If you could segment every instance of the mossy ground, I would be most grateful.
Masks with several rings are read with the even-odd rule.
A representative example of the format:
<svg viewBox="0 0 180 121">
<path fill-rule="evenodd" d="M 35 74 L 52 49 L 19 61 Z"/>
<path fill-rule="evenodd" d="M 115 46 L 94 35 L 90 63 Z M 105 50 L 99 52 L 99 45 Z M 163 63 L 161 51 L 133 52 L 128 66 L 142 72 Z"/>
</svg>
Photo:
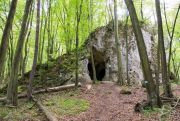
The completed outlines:
<svg viewBox="0 0 180 121">
<path fill-rule="evenodd" d="M 44 106 L 51 112 L 59 117 L 68 116 L 73 116 L 79 114 L 88 110 L 90 106 L 90 104 L 87 100 L 80 98 L 79 90 L 66 90 L 68 91 L 63 91 L 52 93 L 41 94 L 37 95 L 38 100 L 41 101 Z M 46 121 L 46 120 L 45 116 L 41 113 L 37 107 L 36 107 L 34 102 L 27 102 L 27 99 L 20 99 L 19 102 L 18 107 L 14 108 L 11 108 L 3 105 L 0 105 L 0 121 L 22 121 L 26 120 L 35 121 Z"/>
<path fill-rule="evenodd" d="M 90 103 L 88 101 L 79 97 L 79 92 L 78 90 L 74 91 L 75 90 L 71 90 L 69 91 L 64 92 L 60 92 L 50 95 L 44 95 L 43 98 L 45 97 L 46 100 L 43 101 L 43 105 L 45 105 L 48 109 L 50 111 L 54 113 L 59 116 L 69 116 L 78 114 L 82 112 L 84 112 L 89 109 Z"/>
<path fill-rule="evenodd" d="M 150 109 L 152 108 L 148 107 L 145 109 L 143 111 L 144 116 L 149 118 L 156 114 L 159 114 L 159 120 L 162 121 L 169 121 L 170 119 L 171 111 L 172 107 L 168 104 L 164 104 L 162 108 L 156 108 Z"/>
<path fill-rule="evenodd" d="M 45 117 L 43 115 L 35 105 L 34 102 L 27 102 L 25 99 L 21 100 L 23 99 L 19 100 L 19 102 L 18 107 L 14 108 L 5 106 L 4 105 L 0 105 L 0 121 L 23 121 L 28 120 L 33 121 L 37 121 L 39 120 L 44 121 Z"/>
</svg>

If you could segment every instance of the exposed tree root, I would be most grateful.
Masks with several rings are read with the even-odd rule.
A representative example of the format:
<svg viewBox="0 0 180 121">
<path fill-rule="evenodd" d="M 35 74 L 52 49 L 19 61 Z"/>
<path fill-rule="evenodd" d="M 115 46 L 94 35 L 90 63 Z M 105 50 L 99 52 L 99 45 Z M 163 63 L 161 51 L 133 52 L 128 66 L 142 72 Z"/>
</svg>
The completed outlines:
<svg viewBox="0 0 180 121">
<path fill-rule="evenodd" d="M 54 87 L 43 89 L 37 90 L 33 92 L 33 95 L 36 94 L 49 92 L 53 92 L 60 91 L 73 88 L 75 87 L 75 84 L 71 84 L 67 85 Z M 27 93 L 22 93 L 24 94 L 20 94 L 19 93 L 18 98 L 23 98 L 27 97 Z M 0 98 L 0 102 L 5 102 L 6 101 L 6 97 L 2 97 L 4 98 Z M 78 86 L 81 86 L 81 83 L 79 83 Z"/>
</svg>

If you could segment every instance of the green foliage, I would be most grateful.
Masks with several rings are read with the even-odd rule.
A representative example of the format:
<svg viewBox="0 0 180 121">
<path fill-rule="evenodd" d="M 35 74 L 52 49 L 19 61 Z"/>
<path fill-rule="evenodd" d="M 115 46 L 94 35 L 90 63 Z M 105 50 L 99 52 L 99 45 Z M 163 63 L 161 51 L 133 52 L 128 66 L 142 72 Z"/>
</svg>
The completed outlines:
<svg viewBox="0 0 180 121">
<path fill-rule="evenodd" d="M 169 119 L 172 107 L 169 105 L 163 105 L 163 106 L 161 110 L 160 120 L 163 121 L 168 121 Z"/>
<path fill-rule="evenodd" d="M 73 98 L 71 99 L 72 98 L 67 99 L 69 98 L 65 99 L 67 98 L 63 99 L 60 99 L 59 102 L 59 106 L 60 104 L 59 109 L 61 110 L 59 110 L 62 114 L 67 115 L 65 114 L 71 115 L 78 114 L 85 111 L 89 108 L 89 104 L 86 100 Z"/>
<path fill-rule="evenodd" d="M 161 109 L 159 108 L 153 108 L 153 109 L 150 107 L 146 107 L 143 111 L 144 116 L 148 117 L 149 118 L 158 113 L 160 113 Z"/>
<path fill-rule="evenodd" d="M 170 105 L 166 104 L 164 104 L 162 108 L 153 108 L 153 109 L 150 107 L 145 107 L 145 109 L 143 111 L 144 116 L 149 118 L 152 117 L 154 116 L 152 115 L 158 115 L 159 118 L 160 116 L 160 121 L 169 121 L 170 113 L 171 113 L 171 109 L 172 109 Z"/>
<path fill-rule="evenodd" d="M 159 113 L 161 109 L 159 108 L 155 108 L 151 109 L 151 107 L 146 107 L 143 111 L 144 114 L 148 116 L 153 113 Z"/>
</svg>

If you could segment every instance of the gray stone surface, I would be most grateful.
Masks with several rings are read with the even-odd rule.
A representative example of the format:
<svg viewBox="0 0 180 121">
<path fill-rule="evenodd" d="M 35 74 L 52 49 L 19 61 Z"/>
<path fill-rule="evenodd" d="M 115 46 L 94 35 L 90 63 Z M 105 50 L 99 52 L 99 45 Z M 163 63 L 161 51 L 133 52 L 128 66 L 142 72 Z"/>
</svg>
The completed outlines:
<svg viewBox="0 0 180 121">
<path fill-rule="evenodd" d="M 117 54 L 115 45 L 115 41 L 112 23 L 108 25 L 97 29 L 90 35 L 92 39 L 88 39 L 85 46 L 89 51 L 90 49 L 90 45 L 94 46 L 93 47 L 93 51 L 95 62 L 95 64 L 103 62 L 105 62 L 105 75 L 103 79 L 105 81 L 112 81 L 116 82 L 117 80 Z M 136 44 L 135 37 L 133 33 L 132 28 L 131 28 L 127 30 L 128 34 L 128 43 L 129 48 L 128 53 L 128 60 L 129 58 L 128 68 L 130 80 L 131 82 L 136 84 L 140 84 L 143 79 L 143 74 L 142 72 L 140 59 L 137 46 Z M 124 32 L 123 27 L 119 26 L 119 37 L 120 47 L 122 51 L 122 63 L 123 67 L 124 77 L 126 79 L 125 74 L 126 76 L 126 46 Z M 149 60 L 152 64 L 153 60 L 153 56 L 152 49 L 154 44 L 154 40 L 152 39 L 152 35 L 144 29 L 142 29 L 143 35 L 145 42 Z M 88 73 L 89 75 L 88 64 L 90 60 L 88 58 L 81 61 L 80 62 L 80 69 L 82 73 L 86 73 L 86 77 Z"/>
</svg>

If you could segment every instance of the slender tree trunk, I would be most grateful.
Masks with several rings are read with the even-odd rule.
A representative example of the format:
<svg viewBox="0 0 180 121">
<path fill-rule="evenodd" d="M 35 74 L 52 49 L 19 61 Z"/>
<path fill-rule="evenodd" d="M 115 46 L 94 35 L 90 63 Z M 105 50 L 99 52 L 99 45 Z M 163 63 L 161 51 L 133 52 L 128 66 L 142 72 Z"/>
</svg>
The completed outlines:
<svg viewBox="0 0 180 121">
<path fill-rule="evenodd" d="M 164 84 L 163 88 L 164 86 L 164 90 L 165 94 L 167 97 L 172 97 L 173 95 L 171 89 L 171 84 L 169 83 L 168 74 L 167 67 L 166 56 L 164 44 L 164 37 L 163 32 L 162 19 L 161 15 L 160 2 L 159 0 L 155 0 L 156 6 L 157 19 L 158 23 L 158 39 L 160 46 L 159 44 L 160 50 L 161 63 L 162 67 L 161 65 L 162 75 L 162 80 Z"/>
<path fill-rule="evenodd" d="M 15 53 L 12 67 L 10 75 L 10 78 L 7 91 L 7 104 L 13 105 L 16 106 L 17 104 L 17 88 L 18 84 L 17 86 L 18 74 L 18 70 L 20 62 L 20 58 L 22 51 L 25 38 L 26 34 L 25 36 L 25 31 L 27 26 L 26 23 L 27 25 L 28 15 L 29 15 L 31 6 L 33 2 L 33 0 L 27 0 L 26 3 L 24 11 L 23 19 L 22 21 L 21 28 L 18 40 L 16 49 Z"/>
<path fill-rule="evenodd" d="M 75 61 L 76 67 L 75 74 L 76 78 L 75 83 L 76 89 L 78 86 L 78 71 L 79 67 L 78 63 L 79 57 L 78 53 L 79 41 L 79 25 L 81 17 L 82 11 L 83 0 L 81 0 L 80 7 L 77 1 L 76 5 L 77 3 L 76 8 L 76 63 Z"/>
<path fill-rule="evenodd" d="M 164 4 L 164 12 L 166 24 L 167 29 L 169 37 L 170 37 L 169 53 L 168 60 L 168 75 L 169 77 L 171 72 L 170 69 L 171 61 L 172 49 L 173 41 L 174 33 L 175 29 L 178 16 L 180 9 L 180 4 L 179 6 L 175 16 L 175 19 L 173 23 L 172 33 L 170 35 L 170 30 L 168 24 L 166 12 L 165 2 Z"/>
<path fill-rule="evenodd" d="M 126 19 L 125 30 L 125 35 L 126 39 L 125 37 L 126 43 L 126 76 L 127 84 L 130 85 L 130 81 L 128 71 L 129 66 L 128 63 L 129 65 L 128 52 L 128 47 L 129 49 L 128 44 L 128 35 L 127 34 L 128 30 L 127 32 L 128 28 L 128 17 L 129 19 L 128 15 Z"/>
<path fill-rule="evenodd" d="M 91 44 L 90 51 L 91 61 L 92 65 L 93 77 L 93 84 L 95 84 L 97 80 L 96 75 L 96 71 L 94 59 L 93 51 L 92 47 L 93 48 Z"/>
<path fill-rule="evenodd" d="M 42 35 L 44 20 L 45 17 L 44 12 L 44 0 L 42 0 L 41 5 L 41 20 L 40 24 L 41 22 L 40 27 L 40 33 L 39 37 L 40 35 L 39 40 L 39 46 L 38 59 L 38 64 L 42 63 L 41 62 L 41 54 L 42 52 L 40 48 L 41 48 L 42 44 Z"/>
<path fill-rule="evenodd" d="M 156 88 L 153 80 L 152 73 L 150 69 L 150 68 L 147 52 L 146 47 L 144 41 L 143 35 L 141 30 L 137 16 L 135 8 L 133 3 L 132 0 L 125 0 L 125 2 L 129 12 L 132 24 L 135 35 L 138 48 L 139 53 L 142 66 L 142 68 L 144 76 L 146 87 L 149 99 L 149 103 L 153 106 L 160 105 L 159 103 L 158 105 L 158 100 L 160 99 L 156 99 L 160 96 L 157 96 L 156 92 Z"/>
<path fill-rule="evenodd" d="M 117 8 L 117 0 L 114 0 L 114 15 L 115 19 L 114 17 L 114 23 L 115 37 L 116 48 L 117 54 L 118 69 L 118 84 L 123 85 L 124 84 L 123 77 L 123 72 L 122 68 L 123 70 L 122 65 L 121 52 L 120 43 L 118 39 L 119 39 L 118 36 L 118 23 Z"/>
<path fill-rule="evenodd" d="M 47 21 L 47 16 L 45 16 L 45 23 L 42 36 L 42 44 L 41 51 L 40 60 L 40 64 L 41 64 L 43 60 L 44 48 L 45 37 L 47 25 L 48 19 Z M 44 9 L 42 10 L 44 11 Z M 45 14 L 46 13 L 44 13 L 44 14 Z"/>
<path fill-rule="evenodd" d="M 141 15 L 141 19 L 144 20 L 143 9 L 143 0 L 141 0 L 141 12 L 140 10 Z"/>
<path fill-rule="evenodd" d="M 22 61 L 22 71 L 21 69 L 22 73 L 22 79 L 21 77 L 22 81 L 24 79 L 24 75 L 26 71 L 26 66 L 28 58 L 29 49 L 28 44 L 31 33 L 32 27 L 33 18 L 34 12 L 34 7 L 32 6 L 33 7 L 30 14 L 27 24 L 26 32 L 28 32 L 27 35 L 25 43 L 24 52 L 24 57 L 22 59 L 23 63 Z"/>
<path fill-rule="evenodd" d="M 1 42 L 0 51 L 0 83 L 2 80 L 2 78 L 1 78 L 3 75 L 5 64 L 5 60 L 8 47 L 9 43 L 9 39 L 11 30 L 12 29 L 12 25 L 14 18 L 16 10 L 17 2 L 19 0 L 12 0 L 9 13 L 7 19 L 5 27 L 3 33 Z"/>
<path fill-rule="evenodd" d="M 49 0 L 48 3 L 48 15 L 47 20 L 48 18 L 47 22 L 48 20 L 47 25 L 48 23 L 47 28 L 48 41 L 47 54 L 47 62 L 48 64 L 49 60 L 51 60 L 50 50 L 51 48 L 51 40 L 52 42 L 51 38 L 52 40 L 51 35 L 51 6 L 52 8 L 51 4 L 51 0 Z"/>
<path fill-rule="evenodd" d="M 27 95 L 29 100 L 30 98 L 31 100 L 32 94 L 32 87 L 33 89 L 32 84 L 34 77 L 36 68 L 38 56 L 39 37 L 40 25 L 40 0 L 38 0 L 37 3 L 37 13 L 36 28 L 36 32 L 35 43 L 34 58 L 32 68 L 30 75 L 29 83 Z"/>
<path fill-rule="evenodd" d="M 159 78 L 160 74 L 160 70 L 161 66 L 160 59 L 161 58 L 160 55 L 161 57 L 160 52 L 160 44 L 158 40 L 157 52 L 157 56 L 156 63 L 157 61 L 155 68 L 155 73 L 156 87 L 156 93 L 158 97 L 157 96 L 158 102 L 159 103 L 157 104 L 162 105 L 162 103 L 159 96 L 160 96 L 160 89 L 159 91 L 160 82 Z"/>
<path fill-rule="evenodd" d="M 94 60 L 93 49 L 92 45 L 93 45 L 92 41 L 92 37 L 90 36 L 91 45 L 90 48 L 90 53 L 92 66 L 93 76 L 93 81 L 94 85 L 97 80 L 96 75 L 96 70 Z M 93 11 L 92 9 L 93 5 L 92 7 L 93 3 L 93 0 L 90 0 L 89 14 L 90 18 L 89 16 L 90 20 L 89 19 L 90 23 L 89 28 L 89 33 L 91 33 L 93 24 L 93 17 L 92 12 L 93 14 L 92 10 Z"/>
</svg>

